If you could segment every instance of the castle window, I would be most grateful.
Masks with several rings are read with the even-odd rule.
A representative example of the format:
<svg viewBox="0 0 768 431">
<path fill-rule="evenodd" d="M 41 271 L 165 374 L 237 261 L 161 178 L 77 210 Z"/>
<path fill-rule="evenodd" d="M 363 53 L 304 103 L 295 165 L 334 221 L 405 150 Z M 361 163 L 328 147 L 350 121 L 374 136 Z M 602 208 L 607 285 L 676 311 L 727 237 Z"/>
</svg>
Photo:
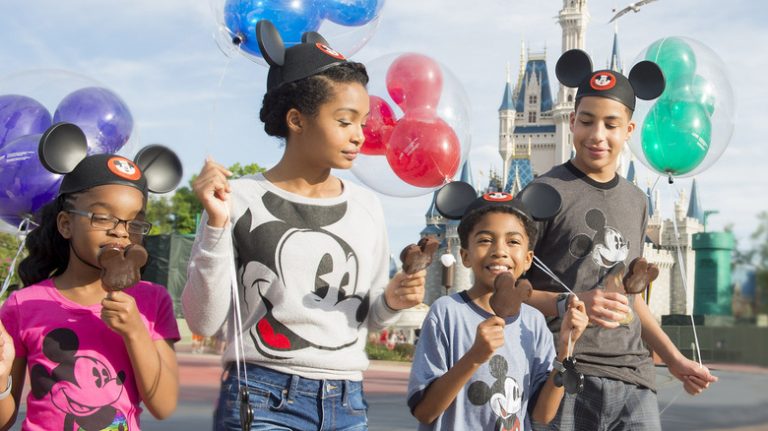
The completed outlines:
<svg viewBox="0 0 768 431">
<path fill-rule="evenodd" d="M 535 123 L 536 121 L 536 113 L 534 112 L 529 112 L 529 116 L 528 121 L 530 123 Z"/>
<path fill-rule="evenodd" d="M 536 95 L 532 95 L 530 96 L 529 97 L 529 104 L 536 104 L 537 102 L 537 97 Z"/>
<path fill-rule="evenodd" d="M 573 101 L 573 97 L 570 93 L 568 96 L 568 102 L 572 102 Z"/>
</svg>

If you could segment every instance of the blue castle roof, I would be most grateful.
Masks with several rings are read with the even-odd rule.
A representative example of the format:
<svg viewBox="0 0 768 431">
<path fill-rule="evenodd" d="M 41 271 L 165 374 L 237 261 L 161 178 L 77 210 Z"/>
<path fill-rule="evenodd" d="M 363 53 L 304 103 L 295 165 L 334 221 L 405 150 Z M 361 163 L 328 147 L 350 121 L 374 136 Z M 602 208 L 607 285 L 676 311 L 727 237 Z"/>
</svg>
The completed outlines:
<svg viewBox="0 0 768 431">
<path fill-rule="evenodd" d="M 540 108 L 540 112 L 544 112 L 551 111 L 553 105 L 548 75 L 546 61 L 537 59 L 535 60 L 529 60 L 526 65 L 523 81 L 520 85 L 520 90 L 515 105 L 517 112 L 523 112 L 526 98 L 525 91 L 529 80 L 538 78 L 541 82 Z"/>
<path fill-rule="evenodd" d="M 504 93 L 500 107 L 499 106 L 499 111 L 510 110 L 514 110 L 514 103 L 512 94 L 512 90 L 509 82 L 507 82 L 505 86 Z"/>
<path fill-rule="evenodd" d="M 704 213 L 701 207 L 700 197 L 698 193 L 696 184 L 696 180 L 694 178 L 692 185 L 687 216 L 688 217 L 696 219 L 703 224 L 704 222 Z"/>
</svg>

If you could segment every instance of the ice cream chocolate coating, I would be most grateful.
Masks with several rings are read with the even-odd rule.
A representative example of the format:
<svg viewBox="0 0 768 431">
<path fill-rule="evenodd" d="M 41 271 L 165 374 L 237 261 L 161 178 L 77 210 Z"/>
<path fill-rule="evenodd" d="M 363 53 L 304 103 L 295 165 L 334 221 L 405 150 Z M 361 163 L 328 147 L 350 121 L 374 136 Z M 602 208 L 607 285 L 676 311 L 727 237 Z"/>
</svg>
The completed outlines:
<svg viewBox="0 0 768 431">
<path fill-rule="evenodd" d="M 434 239 L 424 237 L 416 244 L 411 244 L 405 247 L 400 254 L 400 258 L 403 263 L 402 269 L 407 274 L 412 274 L 427 268 L 432 261 L 432 257 L 439 247 L 439 243 Z"/>
<path fill-rule="evenodd" d="M 527 279 L 516 280 L 511 273 L 505 272 L 497 276 L 494 282 L 494 291 L 489 300 L 491 308 L 497 316 L 504 318 L 512 317 L 518 314 L 522 303 L 530 298 L 532 291 L 532 286 Z"/>
<path fill-rule="evenodd" d="M 147 251 L 141 245 L 133 244 L 123 248 L 116 245 L 109 245 L 102 247 L 98 255 L 98 262 L 102 270 L 101 275 L 102 283 L 107 290 L 112 291 L 119 291 L 134 285 L 141 279 L 140 268 L 146 264 L 148 257 Z"/>
</svg>

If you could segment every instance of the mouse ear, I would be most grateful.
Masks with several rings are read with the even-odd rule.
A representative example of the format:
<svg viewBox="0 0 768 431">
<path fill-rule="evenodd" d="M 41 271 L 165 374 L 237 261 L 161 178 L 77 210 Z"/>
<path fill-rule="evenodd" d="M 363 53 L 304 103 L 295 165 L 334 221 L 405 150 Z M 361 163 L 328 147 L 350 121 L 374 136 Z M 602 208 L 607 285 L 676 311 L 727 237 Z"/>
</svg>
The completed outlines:
<svg viewBox="0 0 768 431">
<path fill-rule="evenodd" d="M 454 181 L 443 186 L 437 193 L 435 200 L 435 206 L 438 212 L 446 218 L 456 220 L 461 219 L 469 205 L 477 198 L 477 193 L 473 187 L 469 184 L 461 181 Z"/>
<path fill-rule="evenodd" d="M 258 45 L 263 57 L 270 66 L 283 66 L 285 57 L 285 48 L 284 43 L 276 27 L 269 20 L 259 20 L 256 26 L 256 33 Z"/>
<path fill-rule="evenodd" d="M 539 182 L 535 182 L 530 184 L 521 192 L 517 196 L 522 202 L 532 217 L 537 220 L 546 220 L 552 218 L 560 211 L 562 202 L 560 194 L 551 186 L 547 184 Z"/>
<path fill-rule="evenodd" d="M 53 125 L 44 132 L 40 139 L 38 150 L 38 155 L 41 162 L 46 169 L 54 173 L 61 174 L 65 174 L 71 172 L 77 165 L 82 160 L 87 156 L 87 140 L 85 135 L 79 127 L 73 124 L 61 122 Z"/>
<path fill-rule="evenodd" d="M 329 46 L 329 44 L 323 36 L 316 32 L 312 31 L 310 32 L 306 32 L 302 35 L 301 40 L 302 43 L 309 43 L 313 44 L 318 43 L 325 45 L 325 46 Z"/>
<path fill-rule="evenodd" d="M 665 78 L 661 69 L 657 64 L 651 61 L 646 60 L 638 63 L 633 67 L 629 74 L 628 79 L 634 90 L 636 97 L 645 100 L 650 100 L 659 97 L 663 92 L 665 88 Z"/>
<path fill-rule="evenodd" d="M 135 156 L 134 161 L 143 173 L 147 181 L 148 190 L 154 193 L 165 193 L 174 189 L 179 183 L 183 173 L 182 164 L 176 153 L 164 146 L 155 144 L 143 148 Z"/>
<path fill-rule="evenodd" d="M 571 49 L 561 55 L 556 64 L 556 75 L 558 80 L 564 85 L 568 87 L 578 87 L 592 72 L 593 68 L 591 60 L 587 53 L 578 49 Z"/>
</svg>

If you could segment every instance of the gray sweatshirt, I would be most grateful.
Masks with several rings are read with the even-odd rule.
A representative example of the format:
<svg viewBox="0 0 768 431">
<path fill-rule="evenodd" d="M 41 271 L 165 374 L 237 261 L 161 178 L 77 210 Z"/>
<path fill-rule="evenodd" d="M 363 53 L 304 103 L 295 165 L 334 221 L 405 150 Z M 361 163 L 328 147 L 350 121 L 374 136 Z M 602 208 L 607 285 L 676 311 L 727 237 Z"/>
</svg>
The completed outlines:
<svg viewBox="0 0 768 431">
<path fill-rule="evenodd" d="M 371 192 L 347 181 L 340 196 L 322 199 L 308 198 L 280 189 L 259 174 L 231 181 L 230 223 L 223 228 L 209 227 L 204 213 L 192 251 L 182 302 L 185 317 L 193 333 L 211 336 L 226 323 L 228 344 L 222 361 L 235 361 L 233 304 L 231 292 L 232 264 L 234 259 L 241 311 L 245 360 L 279 371 L 313 379 L 361 380 L 368 361 L 364 348 L 368 331 L 382 328 L 394 323 L 399 315 L 384 303 L 383 292 L 388 282 L 389 252 L 382 209 L 378 198 Z"/>
</svg>

